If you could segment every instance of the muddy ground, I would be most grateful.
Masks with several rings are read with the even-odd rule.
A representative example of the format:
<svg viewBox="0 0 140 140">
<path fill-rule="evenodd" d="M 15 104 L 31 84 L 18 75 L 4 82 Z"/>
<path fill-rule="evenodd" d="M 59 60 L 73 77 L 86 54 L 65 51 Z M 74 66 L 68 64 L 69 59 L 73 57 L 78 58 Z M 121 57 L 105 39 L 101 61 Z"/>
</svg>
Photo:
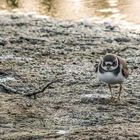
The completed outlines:
<svg viewBox="0 0 140 140">
<path fill-rule="evenodd" d="M 101 140 L 139 140 L 140 138 L 140 53 L 140 33 L 132 30 L 123 29 L 108 23 L 93 23 L 86 21 L 76 22 L 60 21 L 52 19 L 42 18 L 36 17 L 31 15 L 27 16 L 21 15 L 5 14 L 7 15 L 0 15 L 0 83 L 10 87 L 18 91 L 19 94 L 9 93 L 0 85 L 0 140 L 44 140 L 48 139 L 65 140 L 92 140 L 96 139 Z M 118 54 L 127 59 L 129 68 L 131 69 L 131 74 L 125 82 L 121 100 L 112 102 L 110 99 L 110 94 L 106 86 L 101 86 L 96 78 L 95 69 L 95 64 L 99 62 L 100 57 L 101 57 L 108 52 Z M 37 91 L 43 87 L 48 83 L 57 79 L 61 79 L 49 86 L 44 92 L 37 94 L 36 99 L 24 96 L 24 95 Z M 114 93 L 117 92 L 117 88 L 114 88 Z"/>
</svg>

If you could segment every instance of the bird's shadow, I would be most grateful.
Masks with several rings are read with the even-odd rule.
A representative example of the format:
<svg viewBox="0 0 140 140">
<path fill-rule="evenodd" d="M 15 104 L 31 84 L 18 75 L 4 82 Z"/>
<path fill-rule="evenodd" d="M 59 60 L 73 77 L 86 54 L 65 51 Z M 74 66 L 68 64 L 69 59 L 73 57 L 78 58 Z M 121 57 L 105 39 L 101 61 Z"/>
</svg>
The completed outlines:
<svg viewBox="0 0 140 140">
<path fill-rule="evenodd" d="M 111 95 L 107 93 L 95 93 L 93 94 L 86 94 L 81 96 L 81 103 L 87 104 L 98 105 L 96 104 L 101 105 L 109 105 L 107 104 L 114 105 L 124 105 L 128 104 L 128 101 L 123 98 L 119 99 L 118 100 L 117 96 L 114 96 L 114 98 L 111 98 Z"/>
<path fill-rule="evenodd" d="M 90 104 L 88 103 L 96 104 L 94 105 L 99 104 L 106 105 L 110 103 L 111 101 L 110 95 L 108 94 L 102 94 L 96 93 L 98 94 L 93 93 L 95 94 L 87 94 L 82 96 L 81 99 L 81 103 Z"/>
</svg>

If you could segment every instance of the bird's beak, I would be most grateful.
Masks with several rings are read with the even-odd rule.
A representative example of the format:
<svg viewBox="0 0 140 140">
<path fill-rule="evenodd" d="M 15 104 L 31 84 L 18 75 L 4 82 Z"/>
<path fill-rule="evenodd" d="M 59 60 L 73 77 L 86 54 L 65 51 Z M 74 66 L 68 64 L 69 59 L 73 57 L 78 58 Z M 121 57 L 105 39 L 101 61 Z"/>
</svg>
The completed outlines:
<svg viewBox="0 0 140 140">
<path fill-rule="evenodd" d="M 110 70 L 111 65 L 108 64 L 107 66 L 107 70 Z"/>
</svg>

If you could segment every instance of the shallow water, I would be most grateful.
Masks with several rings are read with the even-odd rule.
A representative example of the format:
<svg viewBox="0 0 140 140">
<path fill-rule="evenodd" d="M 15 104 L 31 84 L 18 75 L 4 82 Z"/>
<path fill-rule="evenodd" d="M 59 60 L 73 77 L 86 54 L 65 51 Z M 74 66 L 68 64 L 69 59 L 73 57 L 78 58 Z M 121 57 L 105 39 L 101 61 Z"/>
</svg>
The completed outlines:
<svg viewBox="0 0 140 140">
<path fill-rule="evenodd" d="M 140 9 L 139 7 L 140 5 L 140 0 L 27 0 L 0 0 L 0 10 L 3 11 L 12 11 L 28 13 L 33 13 L 41 15 L 45 15 L 49 16 L 66 20 L 75 20 L 88 19 L 86 18 L 97 20 L 107 19 L 119 22 L 122 21 L 127 21 L 135 23 L 140 23 L 139 13 Z"/>
<path fill-rule="evenodd" d="M 1 78 L 0 76 L 0 82 L 13 81 L 16 79 L 13 77 L 5 77 Z"/>
<path fill-rule="evenodd" d="M 60 130 L 55 133 L 59 134 L 63 134 L 61 135 L 66 134 L 70 132 L 67 130 Z"/>
</svg>

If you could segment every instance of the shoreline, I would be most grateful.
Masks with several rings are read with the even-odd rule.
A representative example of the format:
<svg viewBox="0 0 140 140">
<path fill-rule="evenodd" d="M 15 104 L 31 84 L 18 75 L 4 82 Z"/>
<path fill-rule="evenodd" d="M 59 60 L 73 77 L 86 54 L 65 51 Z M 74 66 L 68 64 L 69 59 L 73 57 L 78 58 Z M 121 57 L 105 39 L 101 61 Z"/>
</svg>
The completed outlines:
<svg viewBox="0 0 140 140">
<path fill-rule="evenodd" d="M 81 22 L 87 24 L 85 23 L 90 24 L 102 24 L 106 23 L 111 25 L 114 26 L 118 26 L 120 28 L 124 29 L 133 30 L 137 32 L 140 32 L 140 25 L 137 23 L 136 23 L 129 21 L 122 19 L 124 20 L 117 20 L 119 21 L 112 19 L 114 18 L 102 18 L 104 19 L 100 18 L 95 19 L 93 18 L 94 19 L 91 18 L 75 20 L 65 20 L 58 18 L 53 17 L 45 15 L 40 15 L 33 12 L 26 13 L 14 11 L 12 12 L 5 11 L 7 12 L 3 11 L 0 11 L 0 15 L 3 16 L 3 15 L 7 16 L 5 15 L 12 16 L 23 17 L 23 16 L 27 17 L 36 18 L 42 20 L 40 19 L 44 19 L 57 22 L 64 22 L 69 23 L 67 22 L 72 23 L 77 23 Z"/>
<path fill-rule="evenodd" d="M 60 21 L 54 19 L 33 17 L 32 15 L 28 16 L 22 15 L 0 15 L 0 82 L 21 92 L 21 95 L 11 94 L 6 94 L 4 90 L 0 87 L 1 109 L 0 117 L 1 121 L 0 138 L 6 140 L 12 139 L 13 140 L 32 138 L 45 139 L 79 139 L 83 138 L 87 139 L 120 138 L 140 138 L 139 129 L 140 131 L 140 120 L 139 113 L 140 107 L 139 92 L 140 88 L 139 84 L 140 74 L 140 50 L 140 33 L 132 30 L 123 29 L 115 25 L 107 23 L 76 22 Z M 94 71 L 95 67 L 101 57 L 107 52 L 118 54 L 123 57 L 128 61 L 129 68 L 133 68 L 133 72 L 126 81 L 124 85 L 124 94 L 122 94 L 122 101 L 117 103 L 111 103 L 109 99 L 110 95 L 106 87 L 101 88 L 97 86 L 98 82 Z M 47 83 L 58 78 L 64 79 L 61 82 L 55 83 L 38 95 L 36 100 L 23 97 L 22 93 L 29 93 L 33 91 L 36 91 Z M 132 125 L 131 130 L 129 125 Z"/>
</svg>

